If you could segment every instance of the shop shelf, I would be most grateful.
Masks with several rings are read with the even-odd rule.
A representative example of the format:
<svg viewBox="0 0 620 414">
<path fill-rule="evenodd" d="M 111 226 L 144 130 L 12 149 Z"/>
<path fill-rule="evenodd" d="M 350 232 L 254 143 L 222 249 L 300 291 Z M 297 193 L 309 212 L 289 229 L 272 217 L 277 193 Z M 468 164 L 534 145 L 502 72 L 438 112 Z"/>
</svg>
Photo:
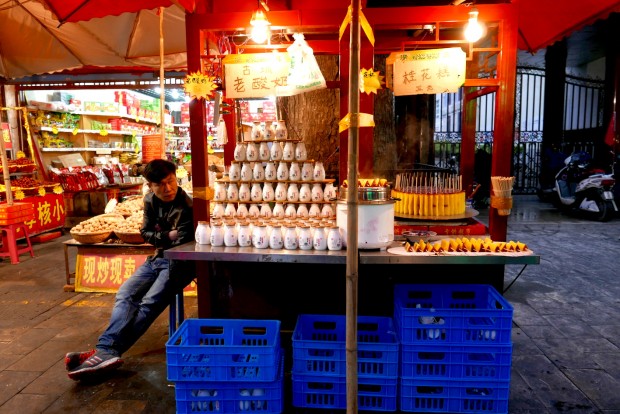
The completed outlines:
<svg viewBox="0 0 620 414">
<path fill-rule="evenodd" d="M 317 374 L 335 376 L 342 376 L 346 374 L 346 321 L 345 316 L 335 315 L 299 315 L 292 339 L 293 359 L 293 374 Z M 398 375 L 398 366 L 399 344 L 392 318 L 384 317 L 360 316 L 357 324 L 358 336 L 358 374 L 361 378 L 365 376 L 382 377 L 394 377 Z"/>
<path fill-rule="evenodd" d="M 278 362 L 280 357 L 280 321 L 272 320 L 203 319 L 186 319 L 166 344 L 168 381 L 271 381 L 276 378 Z"/>
<path fill-rule="evenodd" d="M 402 343 L 419 344 L 426 343 L 488 344 L 511 344 L 511 335 L 513 308 L 492 286 L 471 284 L 455 285 L 445 285 L 396 285 L 394 297 L 394 320 Z"/>
</svg>

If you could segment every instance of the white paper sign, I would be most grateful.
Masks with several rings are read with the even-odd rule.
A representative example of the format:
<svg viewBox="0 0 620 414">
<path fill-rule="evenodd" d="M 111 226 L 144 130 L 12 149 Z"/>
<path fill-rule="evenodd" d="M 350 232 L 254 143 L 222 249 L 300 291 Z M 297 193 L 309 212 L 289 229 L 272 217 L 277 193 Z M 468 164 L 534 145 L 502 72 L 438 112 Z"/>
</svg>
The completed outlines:
<svg viewBox="0 0 620 414">
<path fill-rule="evenodd" d="M 465 83 L 466 67 L 466 56 L 464 50 L 457 48 L 434 49 L 392 53 L 394 63 L 392 83 L 395 96 L 423 94 L 434 94 L 455 92 Z"/>
<path fill-rule="evenodd" d="M 286 86 L 290 63 L 288 53 L 260 53 L 257 54 L 227 55 L 223 62 L 225 66 L 225 92 L 226 98 L 262 98 L 275 95 L 276 86 Z"/>
</svg>

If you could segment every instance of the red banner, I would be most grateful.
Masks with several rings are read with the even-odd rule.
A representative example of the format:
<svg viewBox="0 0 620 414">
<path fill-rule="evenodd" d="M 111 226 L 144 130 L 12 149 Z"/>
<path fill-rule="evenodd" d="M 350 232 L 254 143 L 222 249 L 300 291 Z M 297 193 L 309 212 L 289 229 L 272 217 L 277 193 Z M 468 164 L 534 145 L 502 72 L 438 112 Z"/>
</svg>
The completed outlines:
<svg viewBox="0 0 620 414">
<path fill-rule="evenodd" d="M 10 136 L 10 128 L 8 123 L 2 122 L 1 125 L 2 139 L 4 140 L 5 148 L 6 149 L 12 149 L 12 142 Z"/>
<path fill-rule="evenodd" d="M 18 201 L 21 203 L 30 203 L 33 207 L 35 217 L 23 222 L 28 228 L 29 236 L 38 234 L 55 229 L 61 228 L 65 225 L 66 211 L 62 194 L 47 193 L 43 196 L 30 196 Z"/>
</svg>

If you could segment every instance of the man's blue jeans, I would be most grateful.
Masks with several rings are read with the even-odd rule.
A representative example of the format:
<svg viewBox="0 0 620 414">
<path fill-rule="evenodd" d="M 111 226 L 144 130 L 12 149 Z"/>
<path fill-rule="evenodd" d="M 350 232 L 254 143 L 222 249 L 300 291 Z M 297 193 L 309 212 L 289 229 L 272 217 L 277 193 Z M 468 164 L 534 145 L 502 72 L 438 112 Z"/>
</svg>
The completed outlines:
<svg viewBox="0 0 620 414">
<path fill-rule="evenodd" d="M 133 275 L 122 284 L 117 293 L 108 328 L 100 337 L 96 347 L 119 357 L 132 346 L 146 331 L 171 302 L 178 293 L 193 279 L 194 275 L 182 274 L 175 274 L 172 281 L 169 276 L 169 260 L 162 258 L 148 259 L 135 271 Z"/>
</svg>

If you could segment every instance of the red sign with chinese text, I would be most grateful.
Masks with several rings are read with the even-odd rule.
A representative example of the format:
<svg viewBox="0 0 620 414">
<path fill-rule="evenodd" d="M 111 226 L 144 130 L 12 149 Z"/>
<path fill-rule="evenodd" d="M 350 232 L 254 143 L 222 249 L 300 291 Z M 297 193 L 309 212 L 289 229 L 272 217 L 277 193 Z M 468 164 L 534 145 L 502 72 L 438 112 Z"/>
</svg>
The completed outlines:
<svg viewBox="0 0 620 414">
<path fill-rule="evenodd" d="M 4 141 L 5 149 L 12 149 L 12 142 L 10 136 L 10 128 L 8 123 L 2 122 L 0 126 L 0 129 L 2 134 L 2 138 Z"/>
<path fill-rule="evenodd" d="M 75 271 L 75 292 L 92 292 L 115 293 L 124 281 L 128 279 L 138 267 L 144 263 L 148 255 L 127 251 L 123 253 L 121 246 L 113 251 L 105 252 L 101 249 L 83 250 L 78 249 Z M 196 294 L 196 284 L 193 282 L 184 289 L 185 294 Z"/>
<path fill-rule="evenodd" d="M 63 194 L 47 193 L 43 196 L 30 196 L 18 201 L 21 203 L 27 203 L 31 204 L 34 211 L 34 218 L 30 218 L 23 223 L 28 227 L 28 232 L 29 236 L 38 234 L 55 229 L 62 228 L 65 223 L 66 213 Z"/>
</svg>

